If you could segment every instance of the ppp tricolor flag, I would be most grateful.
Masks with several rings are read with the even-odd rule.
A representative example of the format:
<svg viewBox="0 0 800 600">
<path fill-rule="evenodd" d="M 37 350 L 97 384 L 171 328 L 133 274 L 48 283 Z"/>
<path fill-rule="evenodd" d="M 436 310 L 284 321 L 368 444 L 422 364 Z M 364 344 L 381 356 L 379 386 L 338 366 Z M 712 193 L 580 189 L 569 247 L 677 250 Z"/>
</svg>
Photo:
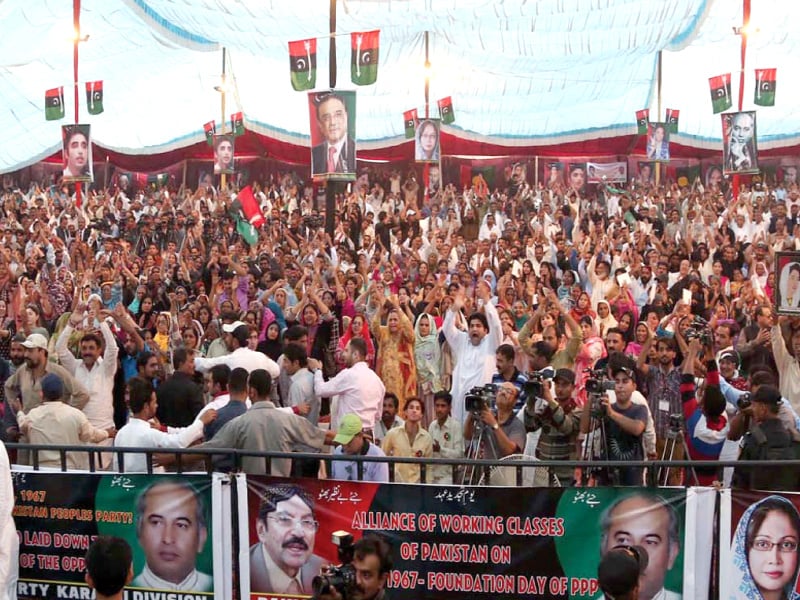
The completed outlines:
<svg viewBox="0 0 800 600">
<path fill-rule="evenodd" d="M 351 33 L 351 79 L 354 84 L 359 85 L 369 85 L 375 83 L 377 79 L 378 66 L 379 60 L 379 30 L 364 32 L 355 32 Z"/>
<path fill-rule="evenodd" d="M 404 112 L 404 118 L 405 136 L 408 140 L 414 138 L 418 117 L 418 113 L 416 108 Z"/>
<path fill-rule="evenodd" d="M 648 133 L 649 117 L 649 109 L 643 109 L 636 111 L 637 129 L 638 135 L 645 135 Z"/>
<path fill-rule="evenodd" d="M 213 146 L 214 136 L 216 132 L 215 121 L 213 120 L 204 124 L 204 130 L 206 138 L 206 141 L 209 146 Z"/>
<path fill-rule="evenodd" d="M 678 133 L 679 109 L 674 109 L 666 108 L 666 124 L 667 128 L 670 133 Z"/>
<path fill-rule="evenodd" d="M 452 98 L 449 96 L 438 100 L 437 103 L 440 113 L 440 117 L 443 124 L 452 124 L 455 120 L 452 101 Z"/>
<path fill-rule="evenodd" d="M 775 101 L 776 83 L 776 68 L 770 68 L 766 69 L 755 69 L 755 91 L 754 104 L 761 106 L 774 106 Z"/>
<path fill-rule="evenodd" d="M 65 114 L 63 85 L 60 87 L 47 90 L 45 94 L 45 112 L 46 120 L 58 120 L 64 118 Z"/>
<path fill-rule="evenodd" d="M 709 82 L 713 109 L 714 114 L 723 112 L 732 107 L 731 84 L 731 74 L 727 73 L 722 75 L 716 76 L 709 78 Z"/>
<path fill-rule="evenodd" d="M 290 67 L 292 88 L 296 91 L 301 91 L 313 89 L 316 84 L 316 38 L 294 41 L 289 41 Z"/>
<path fill-rule="evenodd" d="M 265 219 L 258 202 L 253 195 L 251 186 L 247 186 L 238 193 L 235 200 L 231 204 L 229 211 L 236 221 L 236 225 L 237 231 L 250 246 L 255 245 L 258 241 L 258 229 L 265 223 Z"/>
<path fill-rule="evenodd" d="M 233 135 L 237 137 L 245 133 L 243 118 L 243 112 L 232 113 L 230 117 Z"/>
<path fill-rule="evenodd" d="M 85 87 L 86 87 L 87 109 L 88 113 L 92 115 L 97 115 L 102 113 L 104 109 L 103 104 L 103 81 L 95 81 L 91 82 L 86 82 Z"/>
</svg>

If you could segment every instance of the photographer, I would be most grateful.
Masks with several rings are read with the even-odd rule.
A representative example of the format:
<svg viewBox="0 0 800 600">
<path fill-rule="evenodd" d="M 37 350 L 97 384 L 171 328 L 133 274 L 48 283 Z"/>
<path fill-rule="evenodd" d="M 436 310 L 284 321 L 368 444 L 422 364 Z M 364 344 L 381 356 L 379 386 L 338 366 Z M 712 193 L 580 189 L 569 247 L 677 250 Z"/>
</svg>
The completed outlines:
<svg viewBox="0 0 800 600">
<path fill-rule="evenodd" d="M 573 397 L 575 389 L 575 375 L 572 370 L 561 368 L 555 374 L 552 387 L 548 380 L 543 383 L 543 394 L 541 398 L 530 398 L 524 409 L 524 424 L 527 432 L 542 430 L 536 449 L 536 458 L 543 460 L 577 460 L 577 438 L 580 430 L 581 412 Z M 573 467 L 551 467 L 549 471 L 551 481 L 554 474 L 562 486 L 570 486 L 574 484 Z M 555 399 L 552 395 L 555 390 Z"/>
<path fill-rule="evenodd" d="M 683 364 L 681 390 L 687 445 L 690 459 L 695 460 L 718 460 L 729 431 L 729 423 L 725 413 L 726 401 L 719 387 L 719 373 L 716 362 L 713 358 L 707 361 L 706 384 L 702 402 L 697 401 L 695 379 L 695 361 L 700 357 L 701 341 L 695 337 L 689 344 L 689 350 Z M 720 477 L 716 468 L 699 468 L 695 469 L 699 485 L 708 486 Z M 709 357 L 714 356 L 708 348 L 704 356 Z"/>
<path fill-rule="evenodd" d="M 615 383 L 616 401 L 612 403 L 608 395 L 603 396 L 597 407 L 588 407 L 581 413 L 581 433 L 587 434 L 600 426 L 600 421 L 604 422 L 606 439 L 596 458 L 607 460 L 639 461 L 644 459 L 644 449 L 642 437 L 646 427 L 648 416 L 648 407 L 632 403 L 631 398 L 636 389 L 634 364 L 632 359 L 627 358 L 618 362 L 611 367 L 611 373 Z M 613 481 L 616 485 L 631 486 L 642 485 L 642 467 L 618 467 L 613 469 L 617 477 L 611 479 L 606 471 L 605 476 L 608 480 L 601 483 L 607 484 Z M 590 448 L 592 452 L 597 455 L 597 448 Z M 593 424 L 591 416 L 596 416 Z"/>
<path fill-rule="evenodd" d="M 495 415 L 486 402 L 480 413 L 470 412 L 465 423 L 464 436 L 466 441 L 472 440 L 477 425 L 485 428 L 485 436 L 477 457 L 485 459 L 498 459 L 513 454 L 522 452 L 526 441 L 525 429 L 521 421 L 515 417 L 514 408 L 518 394 L 517 388 L 511 382 L 505 382 L 498 388 L 496 399 L 497 414 Z M 472 447 L 472 453 L 477 450 Z"/>
<path fill-rule="evenodd" d="M 355 589 L 347 590 L 345 595 L 340 590 L 332 586 L 322 593 L 313 595 L 315 600 L 342 600 L 346 598 L 358 598 L 358 600 L 386 600 L 388 596 L 385 590 L 387 580 L 392 567 L 391 549 L 388 543 L 378 536 L 368 534 L 354 544 L 352 566 L 355 573 Z"/>
<path fill-rule="evenodd" d="M 797 438 L 784 425 L 779 415 L 782 398 L 778 389 L 771 385 L 761 385 L 751 396 L 749 406 L 746 401 L 739 403 L 740 411 L 733 419 L 731 426 L 731 435 L 746 428 L 739 460 L 761 460 L 774 462 L 768 469 L 763 466 L 735 467 L 733 485 L 745 489 L 765 489 L 781 491 L 796 491 L 800 489 L 796 469 L 780 468 L 779 461 L 796 458 Z"/>
</svg>

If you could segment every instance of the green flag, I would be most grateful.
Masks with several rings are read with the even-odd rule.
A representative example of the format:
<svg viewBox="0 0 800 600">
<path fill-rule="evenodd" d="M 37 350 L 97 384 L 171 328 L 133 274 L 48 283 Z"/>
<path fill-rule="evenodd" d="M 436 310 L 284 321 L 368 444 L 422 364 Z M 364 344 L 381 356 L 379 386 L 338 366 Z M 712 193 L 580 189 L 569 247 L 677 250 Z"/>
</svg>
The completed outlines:
<svg viewBox="0 0 800 600">
<path fill-rule="evenodd" d="M 46 91 L 45 98 L 45 112 L 46 120 L 58 120 L 64 118 L 65 114 L 63 86 L 62 87 L 54 88 Z"/>
<path fill-rule="evenodd" d="M 292 87 L 296 91 L 301 91 L 313 89 L 316 84 L 316 38 L 289 42 L 290 64 L 290 71 Z"/>
<path fill-rule="evenodd" d="M 354 84 L 359 85 L 369 85 L 375 83 L 377 79 L 379 50 L 379 30 L 364 32 L 357 32 L 351 33 L 351 79 Z"/>
<path fill-rule="evenodd" d="M 252 225 L 239 217 L 237 220 L 237 233 L 251 246 L 258 244 L 258 233 Z"/>
<path fill-rule="evenodd" d="M 103 104 L 103 81 L 95 81 L 93 82 L 86 82 L 87 112 L 92 115 L 97 115 L 102 113 L 104 109 Z"/>
</svg>

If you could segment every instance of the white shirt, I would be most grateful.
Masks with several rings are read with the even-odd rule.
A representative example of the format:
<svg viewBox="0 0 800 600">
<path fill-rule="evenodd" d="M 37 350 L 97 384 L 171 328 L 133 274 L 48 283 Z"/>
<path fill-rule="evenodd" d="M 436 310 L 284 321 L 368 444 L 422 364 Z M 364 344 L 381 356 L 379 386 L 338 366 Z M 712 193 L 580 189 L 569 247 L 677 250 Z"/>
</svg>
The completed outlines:
<svg viewBox="0 0 800 600">
<path fill-rule="evenodd" d="M 208 575 L 193 569 L 185 579 L 177 584 L 163 579 L 154 574 L 146 563 L 143 571 L 133 580 L 132 586 L 160 590 L 171 590 L 185 592 L 207 592 L 213 590 L 213 579 Z"/>
<path fill-rule="evenodd" d="M 323 397 L 338 395 L 335 413 L 332 417 L 331 426 L 335 430 L 345 415 L 352 413 L 356 414 L 360 417 L 364 429 L 374 429 L 382 411 L 382 406 L 385 393 L 385 386 L 376 373 L 369 368 L 365 361 L 361 361 L 350 367 L 343 370 L 334 377 L 328 381 L 324 381 L 321 370 L 316 370 L 314 374 L 314 388 L 317 395 Z"/>
<path fill-rule="evenodd" d="M 209 358 L 195 357 L 195 367 L 199 372 L 204 372 L 208 371 L 216 365 L 225 364 L 229 366 L 231 370 L 240 367 L 246 369 L 249 373 L 258 369 L 263 369 L 267 371 L 272 379 L 276 379 L 280 374 L 280 370 L 277 363 L 261 352 L 255 351 L 245 347 L 241 347 L 229 354 L 213 358 Z"/>
<path fill-rule="evenodd" d="M 499 315 L 493 304 L 489 302 L 484 305 L 489 326 L 489 331 L 477 345 L 473 344 L 467 331 L 459 331 L 455 325 L 455 310 L 448 310 L 442 329 L 451 349 L 456 364 L 452 376 L 452 417 L 459 423 L 464 423 L 464 398 L 471 388 L 489 383 L 496 370 L 496 351 L 498 346 L 502 344 L 503 336 Z"/>
<path fill-rule="evenodd" d="M 127 424 L 119 430 L 114 441 L 115 447 L 179 448 L 185 448 L 203 436 L 203 423 L 199 420 L 195 420 L 190 426 L 176 430 L 172 433 L 167 433 L 152 428 L 148 422 L 138 418 L 132 417 Z M 124 458 L 125 472 L 147 472 L 147 454 L 125 453 Z M 118 456 L 115 452 L 113 460 L 113 470 L 119 471 Z M 163 467 L 154 467 L 153 473 L 165 473 Z"/>
<path fill-rule="evenodd" d="M 118 347 L 115 339 L 108 325 L 102 321 L 99 328 L 104 340 L 105 347 L 103 357 L 99 357 L 91 370 L 87 369 L 83 361 L 76 359 L 67 347 L 68 341 L 74 330 L 72 326 L 68 324 L 59 337 L 55 347 L 60 363 L 79 381 L 86 387 L 89 393 L 89 400 L 82 410 L 93 426 L 99 429 L 108 429 L 114 426 L 113 413 L 113 395 L 114 379 L 117 368 Z"/>
<path fill-rule="evenodd" d="M 449 416 L 442 427 L 436 418 L 430 424 L 428 430 L 433 440 L 439 443 L 439 451 L 434 451 L 433 458 L 458 458 L 464 456 L 464 449 L 462 425 Z M 428 483 L 453 484 L 453 465 L 433 465 L 428 468 L 429 474 Z"/>
</svg>

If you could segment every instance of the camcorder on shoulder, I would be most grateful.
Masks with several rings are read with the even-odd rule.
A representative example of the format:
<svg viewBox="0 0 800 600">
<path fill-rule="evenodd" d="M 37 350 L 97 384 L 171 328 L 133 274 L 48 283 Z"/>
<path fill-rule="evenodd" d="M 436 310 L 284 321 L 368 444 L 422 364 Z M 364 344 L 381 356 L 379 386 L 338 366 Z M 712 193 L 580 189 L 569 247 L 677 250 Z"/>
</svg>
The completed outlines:
<svg viewBox="0 0 800 600">
<path fill-rule="evenodd" d="M 487 408 L 492 409 L 496 402 L 496 396 L 498 388 L 496 384 L 489 383 L 483 386 L 476 386 L 471 389 L 465 397 L 465 411 L 470 412 L 476 415 L 482 413 Z"/>
<path fill-rule="evenodd" d="M 322 595 L 330 594 L 334 588 L 345 600 L 353 597 L 356 587 L 356 573 L 355 568 L 352 564 L 354 556 L 354 538 L 352 534 L 343 530 L 332 533 L 332 542 L 337 548 L 339 565 L 331 565 L 322 570 L 320 575 L 314 577 L 312 581 L 312 599 L 318 599 Z"/>
<path fill-rule="evenodd" d="M 739 396 L 736 402 L 736 406 L 740 411 L 749 408 L 751 405 L 751 395 L 748 391 Z"/>
</svg>

